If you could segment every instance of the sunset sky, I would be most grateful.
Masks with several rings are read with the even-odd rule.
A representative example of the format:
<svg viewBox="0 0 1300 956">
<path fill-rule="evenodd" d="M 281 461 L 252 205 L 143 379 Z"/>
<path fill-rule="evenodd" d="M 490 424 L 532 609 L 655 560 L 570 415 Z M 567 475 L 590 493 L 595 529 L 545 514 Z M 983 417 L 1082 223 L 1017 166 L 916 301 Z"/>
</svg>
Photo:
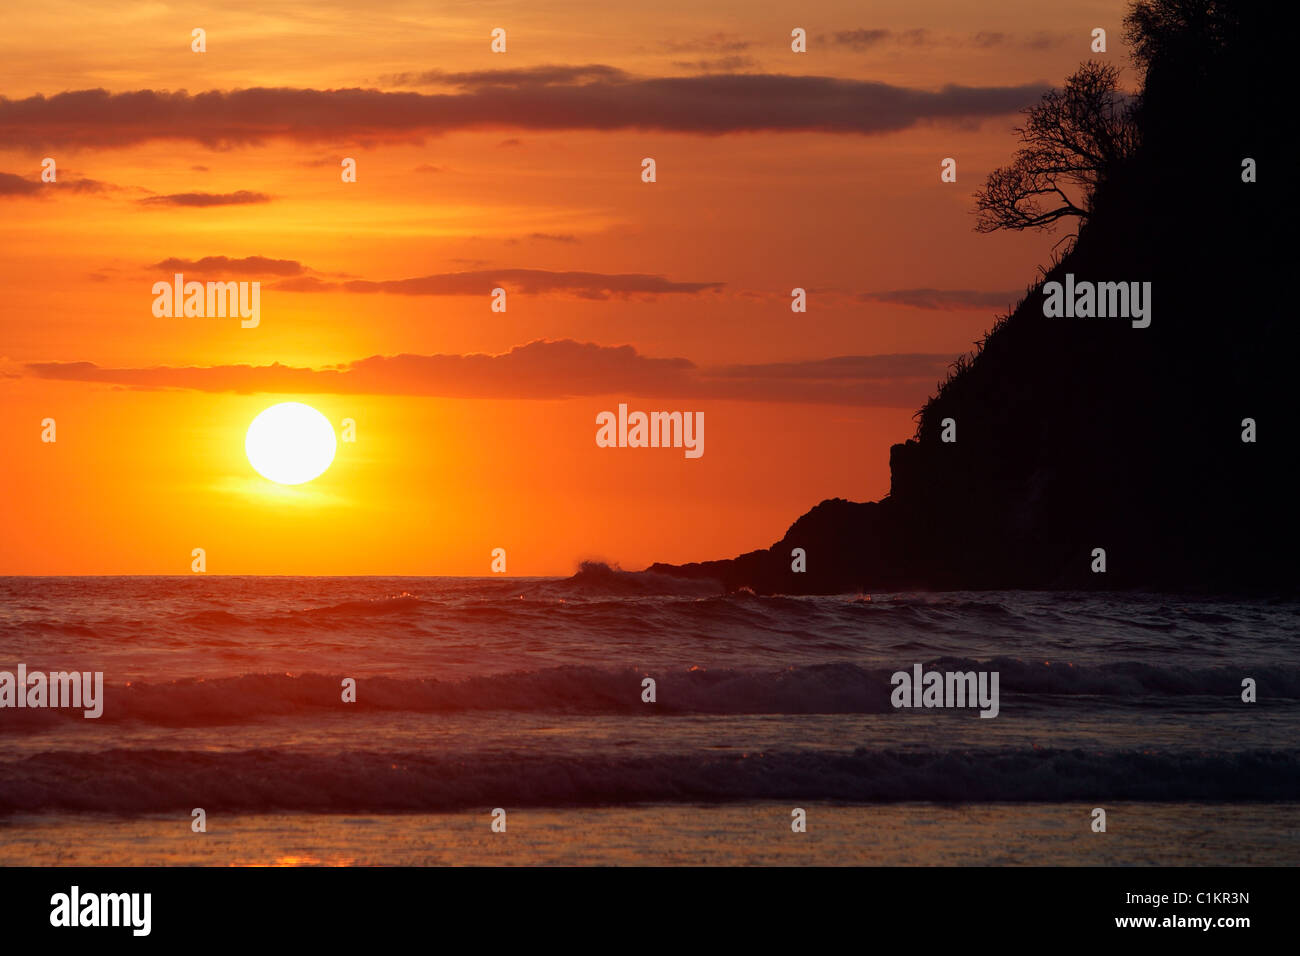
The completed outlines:
<svg viewBox="0 0 1300 956">
<path fill-rule="evenodd" d="M 566 574 L 587 557 L 639 568 L 651 562 L 714 559 L 772 544 L 796 517 L 827 496 L 871 500 L 888 492 L 888 446 L 913 434 L 913 414 L 956 358 L 1017 300 L 1060 235 L 976 235 L 971 194 L 1014 153 L 1017 113 L 1089 57 L 1092 28 L 1106 28 L 1109 60 L 1126 66 L 1121 0 L 1102 2 L 815 2 L 439 3 L 391 2 L 54 3 L 6 8 L 0 39 L 0 440 L 0 574 L 190 573 L 191 549 L 205 548 L 209 573 L 334 574 L 488 574 L 492 548 L 506 548 L 509 574 Z M 243 453 L 246 428 L 262 409 L 297 400 L 357 427 L 325 475 L 303 486 L 277 486 L 256 474 Z M 675 449 L 598 449 L 595 416 L 622 401 L 633 409 L 705 412 L 705 455 L 692 461 Z M 245 330 L 237 318 L 155 318 L 151 286 L 178 271 L 188 279 L 261 282 L 260 325 Z M 792 288 L 808 289 L 808 313 L 791 313 Z M 940 182 L 942 158 L 957 158 L 957 183 Z M 807 30 L 808 53 L 790 52 L 792 28 Z M 357 183 L 341 182 L 342 158 L 357 159 Z M 493 287 L 508 289 L 507 312 L 490 310 Z M 42 158 L 56 159 L 57 183 L 41 183 Z M 490 52 L 494 27 L 507 30 L 507 53 Z M 657 182 L 641 182 L 642 157 L 655 158 Z M 41 442 L 42 419 L 56 419 L 57 442 Z M 193 28 L 206 29 L 206 53 L 191 52 Z"/>
</svg>

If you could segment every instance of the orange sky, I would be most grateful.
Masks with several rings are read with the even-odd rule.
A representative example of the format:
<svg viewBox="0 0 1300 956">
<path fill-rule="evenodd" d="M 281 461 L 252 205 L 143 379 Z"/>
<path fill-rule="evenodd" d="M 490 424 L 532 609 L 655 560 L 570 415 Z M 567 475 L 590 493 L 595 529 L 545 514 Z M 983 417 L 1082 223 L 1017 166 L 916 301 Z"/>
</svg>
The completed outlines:
<svg viewBox="0 0 1300 956">
<path fill-rule="evenodd" d="M 488 574 L 491 549 L 506 548 L 509 574 L 565 574 L 589 556 L 636 568 L 655 560 L 704 560 L 770 545 L 798 515 L 824 497 L 877 498 L 888 491 L 888 445 L 911 436 L 912 414 L 952 360 L 1027 286 L 1058 236 L 975 235 L 971 195 L 991 169 L 1012 158 L 1015 111 L 1088 57 L 1091 28 L 1107 28 L 1110 59 L 1123 63 L 1122 2 L 878 3 L 659 3 L 459 4 L 296 2 L 28 6 L 8 11 L 0 45 L 0 438 L 7 453 L 0 475 L 0 574 L 189 573 L 191 548 L 206 548 L 209 573 Z M 267 405 L 292 399 L 357 423 L 357 437 L 317 481 L 287 489 L 258 477 L 242 454 L 246 426 Z M 693 461 L 677 450 L 596 448 L 595 415 L 625 401 L 634 409 L 704 411 L 707 452 Z M 176 271 L 193 278 L 262 282 L 261 324 L 244 330 L 236 318 L 155 318 L 151 285 Z M 489 288 L 509 289 L 507 312 L 490 311 Z M 939 161 L 957 158 L 958 183 L 940 183 Z M 809 289 L 808 313 L 791 313 L 790 290 Z M 810 52 L 790 53 L 789 33 L 805 27 Z M 357 158 L 358 182 L 341 183 L 339 160 Z M 45 156 L 57 160 L 58 183 L 39 183 Z M 491 53 L 488 33 L 507 29 L 507 53 Z M 207 53 L 190 51 L 192 28 L 207 30 Z M 656 159 L 657 183 L 641 182 L 641 159 Z M 40 442 L 45 417 L 57 420 L 57 443 Z M 359 364 L 373 356 L 445 357 Z"/>
</svg>

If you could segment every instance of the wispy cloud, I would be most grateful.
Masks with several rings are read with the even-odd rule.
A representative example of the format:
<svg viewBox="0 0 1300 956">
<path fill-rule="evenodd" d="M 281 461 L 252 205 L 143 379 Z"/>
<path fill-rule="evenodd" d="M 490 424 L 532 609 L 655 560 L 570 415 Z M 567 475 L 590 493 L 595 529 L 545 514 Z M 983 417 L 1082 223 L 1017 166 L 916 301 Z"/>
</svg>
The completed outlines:
<svg viewBox="0 0 1300 956">
<path fill-rule="evenodd" d="M 932 34 L 926 29 L 914 29 L 900 32 L 887 29 L 855 29 L 834 32 L 831 36 L 834 44 L 848 47 L 855 50 L 866 50 L 887 42 L 913 46 L 925 45 L 932 42 Z"/>
<path fill-rule="evenodd" d="M 869 301 L 900 305 L 929 310 L 981 310 L 1006 307 L 1016 304 L 1024 293 L 1012 292 L 972 290 L 943 290 L 928 288 L 909 289 L 860 293 L 857 298 L 861 301 Z"/>
<path fill-rule="evenodd" d="M 685 69 L 707 74 L 720 73 L 731 73 L 756 67 L 758 62 L 750 56 L 732 55 L 721 57 L 688 61 L 674 61 L 673 65 Z"/>
<path fill-rule="evenodd" d="M 270 202 L 273 198 L 267 194 L 245 190 L 222 194 L 201 192 L 193 192 L 151 196 L 137 200 L 138 204 L 152 206 L 209 207 L 216 206 L 255 204 Z"/>
<path fill-rule="evenodd" d="M 935 33 L 923 28 L 900 31 L 881 28 L 859 28 L 832 32 L 829 38 L 830 44 L 858 51 L 864 51 L 887 45 L 918 47 L 974 47 L 988 49 L 1000 47 L 1040 50 L 1058 46 L 1070 38 L 1066 33 L 1041 31 L 1031 34 L 1016 34 L 999 31 L 982 31 L 969 35 Z M 819 41 L 825 41 L 827 37 L 818 37 Z"/>
<path fill-rule="evenodd" d="M 736 35 L 723 32 L 717 32 L 705 36 L 687 39 L 664 41 L 662 47 L 672 53 L 689 53 L 693 52 L 716 53 L 734 53 L 743 51 L 752 47 L 753 43 Z"/>
<path fill-rule="evenodd" d="M 678 282 L 659 275 L 637 274 L 609 274 L 575 271 L 566 272 L 528 269 L 507 268 L 495 271 L 484 270 L 436 274 L 405 279 L 376 281 L 360 279 L 335 282 L 308 276 L 283 280 L 269 287 L 281 291 L 306 293 L 345 292 L 363 294 L 432 295 L 486 295 L 496 286 L 532 294 L 569 293 L 583 298 L 602 300 L 614 295 L 694 294 L 722 289 L 724 282 Z"/>
</svg>

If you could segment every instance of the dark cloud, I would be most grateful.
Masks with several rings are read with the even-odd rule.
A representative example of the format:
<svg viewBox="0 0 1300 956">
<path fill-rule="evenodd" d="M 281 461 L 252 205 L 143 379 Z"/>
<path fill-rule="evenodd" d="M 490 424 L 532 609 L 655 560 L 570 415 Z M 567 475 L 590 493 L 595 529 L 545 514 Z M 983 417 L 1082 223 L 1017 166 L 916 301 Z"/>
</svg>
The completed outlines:
<svg viewBox="0 0 1300 956">
<path fill-rule="evenodd" d="M 601 300 L 613 295 L 693 294 L 722 289 L 722 282 L 675 282 L 662 276 L 642 274 L 608 274 L 574 271 L 557 272 L 542 270 L 508 268 L 495 271 L 476 271 L 436 274 L 405 279 L 376 281 L 359 279 L 334 283 L 309 276 L 282 280 L 269 288 L 281 291 L 310 293 L 329 292 L 346 292 L 362 294 L 384 293 L 402 295 L 487 295 L 496 286 L 527 294 L 571 293 L 583 298 Z"/>
<path fill-rule="evenodd" d="M 44 379 L 100 383 L 140 389 L 173 388 L 212 392 L 386 394 L 455 398 L 508 399 L 561 399 L 588 396 L 657 397 L 673 400 L 731 400 L 914 408 L 945 373 L 952 356 L 911 354 L 838 357 L 814 361 L 701 368 L 684 358 L 655 358 L 639 355 L 633 346 L 538 340 L 501 354 L 374 356 L 332 368 L 314 369 L 280 365 L 192 367 L 103 368 L 89 362 L 27 364 L 27 374 Z"/>
<path fill-rule="evenodd" d="M 901 305 L 930 310 L 979 310 L 1012 306 L 1023 297 L 1023 293 L 973 290 L 943 290 L 923 288 L 862 293 L 858 296 L 859 300 Z"/>
<path fill-rule="evenodd" d="M 29 196 L 36 194 L 45 186 L 50 185 L 37 180 L 30 180 L 16 174 L 0 172 L 0 197 Z"/>
<path fill-rule="evenodd" d="M 58 192 L 97 193 L 118 189 L 111 184 L 91 179 L 80 178 L 72 179 L 60 179 L 52 183 L 47 183 L 37 179 L 29 179 L 15 174 L 0 172 L 0 198 L 31 197 L 49 198 Z"/>
<path fill-rule="evenodd" d="M 137 200 L 138 205 L 163 205 L 189 207 L 204 207 L 266 203 L 272 200 L 272 196 L 262 193 L 244 190 L 222 194 L 195 192 L 153 196 Z"/>
<path fill-rule="evenodd" d="M 125 93 L 89 90 L 12 100 L 0 97 L 0 140 L 15 148 L 125 146 L 151 140 L 191 140 L 216 148 L 259 143 L 280 136 L 301 142 L 402 140 L 415 142 L 427 136 L 466 129 L 591 130 L 657 130 L 711 135 L 747 131 L 813 131 L 870 135 L 901 130 L 923 122 L 970 122 L 1017 111 L 1036 100 L 1047 87 L 1041 84 L 1001 87 L 947 86 L 939 90 L 922 90 L 882 83 L 828 77 L 769 74 L 719 74 L 702 76 L 639 78 L 613 71 L 592 76 L 588 66 L 582 83 L 553 76 L 561 67 L 455 74 L 463 88 L 453 93 L 388 92 L 376 90 L 253 89 L 195 94 L 147 90 Z"/>
<path fill-rule="evenodd" d="M 224 256 L 207 256 L 196 260 L 169 258 L 154 264 L 149 268 L 168 273 L 187 272 L 195 274 L 214 275 L 299 276 L 308 270 L 299 262 L 293 260 L 273 259 L 261 256 L 251 256 L 240 258 L 232 258 Z"/>
</svg>

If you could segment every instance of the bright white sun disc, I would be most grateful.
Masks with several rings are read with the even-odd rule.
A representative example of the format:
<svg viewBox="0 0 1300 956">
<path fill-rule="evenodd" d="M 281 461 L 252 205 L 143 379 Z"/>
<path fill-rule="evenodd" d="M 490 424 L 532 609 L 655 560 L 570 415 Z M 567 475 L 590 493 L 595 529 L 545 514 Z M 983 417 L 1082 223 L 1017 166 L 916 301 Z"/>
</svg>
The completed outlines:
<svg viewBox="0 0 1300 956">
<path fill-rule="evenodd" d="M 312 480 L 322 474 L 334 460 L 337 446 L 335 433 L 329 420 L 317 410 L 299 402 L 286 402 L 269 407 L 258 415 L 248 427 L 245 445 L 247 458 L 256 471 L 268 480 L 287 485 L 300 484 Z"/>
</svg>

